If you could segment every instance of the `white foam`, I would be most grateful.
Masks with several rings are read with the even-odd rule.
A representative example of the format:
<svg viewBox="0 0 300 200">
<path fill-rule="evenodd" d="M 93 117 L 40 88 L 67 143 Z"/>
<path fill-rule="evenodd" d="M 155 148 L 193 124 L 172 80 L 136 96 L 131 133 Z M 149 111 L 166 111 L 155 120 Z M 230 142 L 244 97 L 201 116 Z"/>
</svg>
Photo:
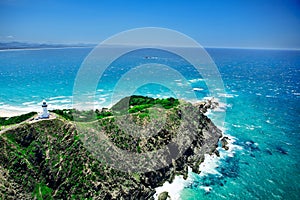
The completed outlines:
<svg viewBox="0 0 300 200">
<path fill-rule="evenodd" d="M 211 155 L 205 154 L 205 157 L 204 162 L 201 163 L 199 167 L 200 172 L 201 170 L 200 176 L 205 176 L 209 174 L 221 175 L 220 174 L 217 170 L 216 170 L 219 165 L 219 159 L 215 154 Z"/>
<path fill-rule="evenodd" d="M 208 194 L 212 189 L 212 187 L 206 186 L 201 186 L 198 188 L 205 190 Z"/>
<path fill-rule="evenodd" d="M 229 94 L 225 93 L 218 93 L 219 98 L 220 97 L 231 98 L 237 97 L 238 95 Z"/>
<path fill-rule="evenodd" d="M 275 96 L 269 95 L 264 96 L 267 98 L 275 98 Z"/>
<path fill-rule="evenodd" d="M 240 128 L 242 126 L 237 124 L 232 124 L 233 127 Z"/>
<path fill-rule="evenodd" d="M 26 106 L 28 105 L 35 104 L 37 103 L 35 101 L 31 101 L 29 102 L 25 102 L 21 104 Z"/>
<path fill-rule="evenodd" d="M 176 85 L 181 87 L 182 86 L 186 86 L 186 84 L 179 82 L 177 82 Z"/>
<path fill-rule="evenodd" d="M 183 190 L 186 185 L 192 181 L 189 177 L 187 180 L 184 180 L 182 175 L 178 176 L 176 176 L 172 183 L 166 182 L 163 185 L 163 186 L 155 188 L 156 193 L 154 194 L 154 198 L 157 200 L 160 193 L 164 192 L 168 192 L 168 193 L 172 200 L 177 200 L 181 199 L 180 196 L 181 191 Z"/>
<path fill-rule="evenodd" d="M 205 159 L 203 160 L 205 161 L 200 164 L 199 169 L 201 172 L 200 174 L 195 176 L 201 176 L 203 177 L 208 175 L 211 174 L 218 176 L 222 176 L 223 175 L 219 172 L 217 170 L 222 161 L 228 157 L 233 157 L 235 154 L 237 150 L 242 150 L 243 148 L 242 147 L 235 144 L 236 138 L 232 136 L 228 135 L 223 135 L 223 137 L 228 137 L 228 142 L 227 146 L 230 148 L 227 150 L 225 150 L 220 147 L 217 148 L 220 154 L 220 157 L 217 157 L 214 153 L 213 155 L 205 154 Z M 158 195 L 162 192 L 167 191 L 170 196 L 172 200 L 175 199 L 175 200 L 180 199 L 180 194 L 183 189 L 188 185 L 194 182 L 194 178 L 192 177 L 196 175 L 191 173 L 191 168 L 188 168 L 189 172 L 189 174 L 187 180 L 184 180 L 182 176 L 176 176 L 173 182 L 171 183 L 167 182 L 163 184 L 163 186 L 156 188 L 156 192 L 154 196 L 155 199 L 158 199 Z M 199 186 L 199 188 L 204 190 L 207 193 L 212 191 L 214 187 L 206 186 Z M 227 129 L 224 127 L 220 127 L 221 129 L 225 131 Z"/>
<path fill-rule="evenodd" d="M 105 102 L 106 102 L 106 98 L 99 98 L 100 101 L 97 103 L 101 104 Z"/>
<path fill-rule="evenodd" d="M 24 107 L 19 107 L 6 104 L 2 104 L 4 105 L 0 105 L 0 116 L 3 117 L 10 117 L 19 115 L 31 112 L 35 110 L 36 110 L 34 106 L 33 105 Z"/>
<path fill-rule="evenodd" d="M 58 100 L 59 99 L 55 100 L 51 100 L 46 102 L 49 104 L 60 104 L 71 103 L 71 100 L 69 99 L 64 99 Z"/>
<path fill-rule="evenodd" d="M 35 101 L 31 101 L 29 102 L 24 102 L 19 104 L 21 105 L 11 105 L 3 103 L 4 104 L 0 104 L 0 116 L 4 117 L 8 117 L 15 116 L 35 111 L 36 112 L 40 112 L 42 108 L 41 107 L 41 102 Z M 48 106 L 48 110 L 59 109 L 71 109 L 72 105 L 71 96 L 58 96 L 54 97 L 51 97 L 47 99 L 46 99 Z"/>
<path fill-rule="evenodd" d="M 194 83 L 204 81 L 204 79 L 198 78 L 199 79 L 194 79 L 188 80 L 189 82 Z"/>
<path fill-rule="evenodd" d="M 205 89 L 201 88 L 193 88 L 194 91 L 203 91 Z"/>
<path fill-rule="evenodd" d="M 71 98 L 71 96 L 57 96 L 55 97 L 50 97 L 49 100 L 62 99 L 67 98 Z"/>
</svg>

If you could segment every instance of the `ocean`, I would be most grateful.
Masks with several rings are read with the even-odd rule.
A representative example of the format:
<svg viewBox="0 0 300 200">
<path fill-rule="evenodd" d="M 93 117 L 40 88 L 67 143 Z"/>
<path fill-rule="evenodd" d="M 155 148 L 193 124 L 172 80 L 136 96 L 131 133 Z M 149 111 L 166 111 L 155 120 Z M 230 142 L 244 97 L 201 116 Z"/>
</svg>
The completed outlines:
<svg viewBox="0 0 300 200">
<path fill-rule="evenodd" d="M 216 64 L 223 80 L 226 94 L 221 94 L 226 100 L 225 108 L 210 112 L 208 116 L 223 130 L 224 134 L 231 138 L 230 148 L 227 152 L 219 147 L 220 157 L 206 155 L 206 161 L 200 166 L 202 171 L 199 175 L 190 172 L 187 181 L 179 177 L 171 184 L 167 183 L 156 191 L 168 190 L 173 199 L 300 199 L 300 163 L 298 143 L 300 142 L 300 51 L 290 50 L 218 49 L 206 49 Z M 61 49 L 18 50 L 0 51 L 0 112 L 18 112 L 41 111 L 41 102 L 44 98 L 49 103 L 49 109 L 64 108 L 72 108 L 73 88 L 77 73 L 86 56 L 91 52 L 92 48 L 63 48 Z M 186 78 L 198 100 L 202 99 L 209 95 L 208 89 L 202 78 L 196 75 L 195 70 L 183 59 L 167 52 L 150 49 L 146 49 L 120 58 L 110 66 L 99 82 L 96 97 L 98 107 L 109 107 L 113 102 L 110 96 L 113 91 L 117 81 L 134 66 L 150 63 L 157 63 L 170 66 Z M 134 94 L 146 95 L 156 97 L 176 96 L 173 91 L 163 86 L 153 83 L 139 87 Z M 174 83 L 178 89 L 182 88 L 183 98 L 189 99 L 189 93 L 184 88 L 180 79 L 176 79 Z M 220 111 L 226 114 L 225 123 L 219 121 Z M 135 84 L 134 79 L 131 84 Z"/>
</svg>

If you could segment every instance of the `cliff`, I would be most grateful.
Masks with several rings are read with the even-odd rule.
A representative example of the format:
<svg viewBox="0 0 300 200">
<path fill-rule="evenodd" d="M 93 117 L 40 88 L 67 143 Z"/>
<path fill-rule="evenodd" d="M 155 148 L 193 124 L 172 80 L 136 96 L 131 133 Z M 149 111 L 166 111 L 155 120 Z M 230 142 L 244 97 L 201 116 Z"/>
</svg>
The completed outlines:
<svg viewBox="0 0 300 200">
<path fill-rule="evenodd" d="M 85 126 L 101 129 L 114 145 L 121 149 L 139 154 L 160 149 L 177 137 L 178 131 L 189 133 L 195 137 L 187 137 L 185 141 L 179 141 L 180 144 L 190 144 L 184 148 L 174 145 L 178 152 L 184 151 L 175 159 L 171 160 L 160 169 L 141 172 L 126 171 L 115 169 L 106 163 L 97 158 L 87 149 L 85 144 L 91 135 L 83 136 L 78 124 L 60 117 L 53 119 L 21 124 L 11 129 L 4 131 L 0 136 L 0 199 L 79 199 L 83 198 L 102 199 L 153 199 L 154 188 L 160 186 L 166 181 L 172 181 L 175 175 L 183 174 L 186 178 L 188 166 L 199 173 L 199 165 L 204 159 L 204 153 L 215 153 L 218 141 L 221 136 L 221 131 L 201 112 L 198 107 L 188 103 L 181 103 L 177 100 L 171 99 L 164 101 L 147 98 L 147 105 L 145 101 L 139 102 L 134 100 L 143 97 L 134 97 L 130 99 L 131 110 L 122 121 L 128 117 L 141 127 L 149 127 L 143 131 L 150 131 L 152 126 L 149 119 L 153 110 L 162 108 L 152 108 L 158 104 L 166 109 L 164 113 L 165 122 L 157 133 L 149 134 L 148 138 L 138 139 L 117 128 L 123 124 L 117 123 L 115 114 L 105 114 L 98 111 L 98 120 L 89 122 L 80 122 Z M 183 122 L 182 115 L 186 113 L 193 117 Z M 119 108 L 123 109 L 121 100 L 114 108 Z"/>
</svg>

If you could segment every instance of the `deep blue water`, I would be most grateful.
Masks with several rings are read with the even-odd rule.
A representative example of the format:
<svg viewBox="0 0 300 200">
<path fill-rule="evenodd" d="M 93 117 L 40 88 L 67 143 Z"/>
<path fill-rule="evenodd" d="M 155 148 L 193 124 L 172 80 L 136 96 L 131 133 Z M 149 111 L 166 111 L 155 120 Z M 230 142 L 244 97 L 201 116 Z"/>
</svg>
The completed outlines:
<svg viewBox="0 0 300 200">
<path fill-rule="evenodd" d="M 220 49 L 207 49 L 209 53 L 215 62 L 222 76 L 227 95 L 226 124 L 222 125 L 226 134 L 235 137 L 232 151 L 228 152 L 220 150 L 223 156 L 218 162 L 217 173 L 201 176 L 190 173 L 192 181 L 187 182 L 181 193 L 181 199 L 300 199 L 300 171 L 299 158 L 300 126 L 299 121 L 300 117 L 300 51 L 260 50 Z M 0 110 L 16 110 L 27 111 L 39 109 L 39 104 L 45 98 L 52 108 L 72 107 L 73 84 L 79 67 L 91 49 L 87 48 L 69 49 L 57 49 L 6 51 L 0 51 Z M 193 88 L 203 88 L 194 92 L 199 100 L 209 94 L 206 85 L 185 60 L 165 52 L 155 51 L 147 51 L 145 52 L 138 52 L 118 60 L 110 66 L 100 83 L 97 96 L 101 106 L 109 105 L 108 95 L 122 74 L 127 71 L 133 66 L 149 62 L 149 60 L 142 59 L 145 55 L 154 57 L 151 61 L 171 66 L 186 77 Z M 153 84 L 149 84 L 140 88 L 136 93 L 157 96 L 167 96 L 173 93 L 166 88 Z M 218 124 L 217 112 L 211 112 L 210 117 Z M 205 191 L 202 187 L 211 187 L 210 192 Z M 181 87 L 179 79 L 176 86 Z"/>
</svg>

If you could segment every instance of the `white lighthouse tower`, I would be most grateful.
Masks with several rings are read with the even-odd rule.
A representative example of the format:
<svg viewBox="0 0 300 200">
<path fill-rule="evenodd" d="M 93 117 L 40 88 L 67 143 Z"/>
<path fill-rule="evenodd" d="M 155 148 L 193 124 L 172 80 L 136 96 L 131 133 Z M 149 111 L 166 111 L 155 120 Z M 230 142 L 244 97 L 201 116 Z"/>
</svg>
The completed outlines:
<svg viewBox="0 0 300 200">
<path fill-rule="evenodd" d="M 42 105 L 43 111 L 40 116 L 40 118 L 49 118 L 49 114 L 50 115 L 47 109 L 47 105 L 48 106 L 45 100 L 43 100 Z"/>
</svg>

